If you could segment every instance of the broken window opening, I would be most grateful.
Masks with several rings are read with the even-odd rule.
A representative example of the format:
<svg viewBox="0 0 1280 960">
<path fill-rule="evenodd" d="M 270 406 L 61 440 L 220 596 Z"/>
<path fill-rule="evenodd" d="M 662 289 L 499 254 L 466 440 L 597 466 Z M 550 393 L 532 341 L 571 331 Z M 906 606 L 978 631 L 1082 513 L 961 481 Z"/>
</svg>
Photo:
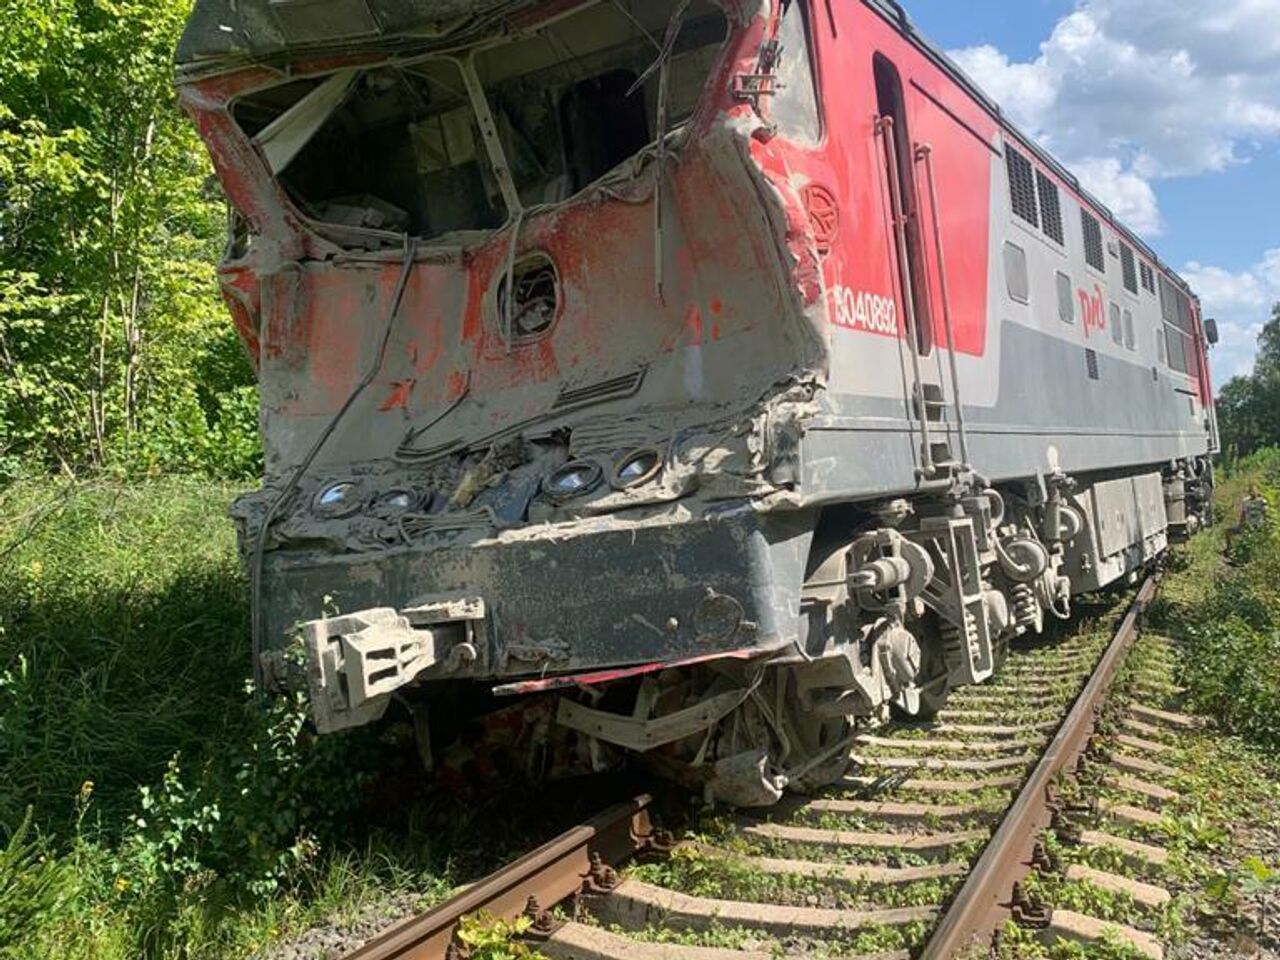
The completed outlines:
<svg viewBox="0 0 1280 960">
<path fill-rule="evenodd" d="M 498 315 L 503 325 L 504 335 L 510 343 L 536 339 L 550 330 L 559 312 L 560 302 L 559 284 L 554 265 L 544 254 L 534 254 L 515 263 L 511 275 L 515 296 L 509 303 L 506 276 L 500 281 L 497 297 Z"/>
<path fill-rule="evenodd" d="M 813 51 L 811 43 L 807 4 L 801 0 L 787 0 L 778 26 L 779 58 L 776 70 L 777 80 L 773 96 L 768 99 L 769 116 L 780 133 L 789 139 L 806 144 L 818 144 L 823 136 Z"/>
<path fill-rule="evenodd" d="M 410 62 L 282 84 L 241 98 L 232 108 L 242 130 L 252 138 L 291 199 L 313 220 L 338 229 L 338 240 L 366 246 L 398 242 L 401 234 L 436 240 L 500 228 L 520 210 L 564 201 L 652 145 L 657 129 L 659 77 L 656 73 L 631 90 L 655 56 L 655 42 L 680 4 L 677 0 L 600 0 L 512 39 L 475 48 L 467 65 L 441 54 Z M 691 118 L 728 35 L 728 20 L 712 0 L 694 0 L 687 12 L 669 61 L 668 130 L 673 131 Z M 463 71 L 472 69 L 484 96 L 473 103 Z"/>
</svg>

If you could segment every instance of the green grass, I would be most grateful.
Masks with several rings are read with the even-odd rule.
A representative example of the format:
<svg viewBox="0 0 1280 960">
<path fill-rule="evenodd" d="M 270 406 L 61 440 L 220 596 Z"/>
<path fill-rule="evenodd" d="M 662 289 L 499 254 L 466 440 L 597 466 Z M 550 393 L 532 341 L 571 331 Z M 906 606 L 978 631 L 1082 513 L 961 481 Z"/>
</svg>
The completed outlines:
<svg viewBox="0 0 1280 960">
<path fill-rule="evenodd" d="M 41 829 L 65 830 L 80 816 L 78 801 L 83 783 L 92 782 L 93 818 L 117 825 L 135 802 L 137 785 L 158 780 L 174 752 L 196 755 L 206 743 L 224 741 L 235 717 L 247 663 L 247 597 L 236 561 L 232 525 L 223 515 L 233 491 L 214 485 L 170 480 L 137 488 L 24 486 L 0 493 L 0 785 L 0 822 L 14 826 L 31 806 Z"/>
<path fill-rule="evenodd" d="M 1213 717 L 1226 729 L 1272 751 L 1280 747 L 1280 451 L 1269 450 L 1240 462 L 1217 494 L 1219 525 L 1200 537 L 1176 558 L 1152 618 L 1153 626 L 1187 643 L 1187 652 L 1177 672 L 1177 681 L 1187 688 L 1189 706 Z M 1222 556 L 1227 528 L 1235 524 L 1241 498 L 1250 485 L 1257 485 L 1272 505 L 1267 524 L 1238 538 L 1226 559 Z"/>
<path fill-rule="evenodd" d="M 442 897 L 452 880 L 451 856 L 473 821 L 445 802 L 386 805 L 385 779 L 404 773 L 401 750 L 357 736 L 315 739 L 303 733 L 300 704 L 284 701 L 262 711 L 248 691 L 247 594 L 226 509 L 233 488 L 205 482 L 166 479 L 134 486 L 31 484 L 0 491 L 0 958 L 212 958 L 245 956 L 262 944 L 335 913 L 351 912 L 396 890 L 412 890 L 426 900 Z"/>
</svg>

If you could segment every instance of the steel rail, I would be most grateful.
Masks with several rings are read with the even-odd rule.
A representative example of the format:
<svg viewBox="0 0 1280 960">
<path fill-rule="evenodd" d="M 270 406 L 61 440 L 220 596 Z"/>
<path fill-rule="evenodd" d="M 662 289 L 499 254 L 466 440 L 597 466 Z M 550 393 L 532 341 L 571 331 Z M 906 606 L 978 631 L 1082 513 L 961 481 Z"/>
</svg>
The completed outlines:
<svg viewBox="0 0 1280 960">
<path fill-rule="evenodd" d="M 549 909 L 579 891 L 592 872 L 592 859 L 597 854 L 604 864 L 615 864 L 646 847 L 652 833 L 648 812 L 652 797 L 644 794 L 614 806 L 590 820 L 571 829 L 430 910 L 396 924 L 346 956 L 344 960 L 445 960 L 461 918 L 483 912 L 509 921 L 523 913 L 531 897 Z"/>
<path fill-rule="evenodd" d="M 1147 578 L 1085 687 L 1005 817 L 923 951 L 925 960 L 943 960 L 961 955 L 966 948 L 989 946 L 990 938 L 1004 921 L 1012 916 L 1012 888 L 1031 871 L 1033 848 L 1042 831 L 1049 827 L 1052 819 L 1050 790 L 1057 776 L 1069 770 L 1084 752 L 1093 733 L 1098 714 L 1119 667 L 1137 635 L 1137 621 L 1156 593 L 1157 575 Z"/>
</svg>

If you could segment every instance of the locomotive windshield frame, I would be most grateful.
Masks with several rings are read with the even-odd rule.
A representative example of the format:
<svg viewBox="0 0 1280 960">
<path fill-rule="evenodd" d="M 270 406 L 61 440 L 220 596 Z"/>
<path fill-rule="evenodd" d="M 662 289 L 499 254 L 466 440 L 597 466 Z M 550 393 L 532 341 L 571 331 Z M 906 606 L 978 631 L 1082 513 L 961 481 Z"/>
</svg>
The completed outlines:
<svg viewBox="0 0 1280 960">
<path fill-rule="evenodd" d="M 717 4 L 701 0 L 682 11 L 680 3 L 639 5 L 635 13 L 613 0 L 596 0 L 537 23 L 533 28 L 497 36 L 460 49 L 394 58 L 364 68 L 346 68 L 264 87 L 237 97 L 232 110 L 243 132 L 254 140 L 299 212 L 321 232 L 351 247 L 399 245 L 406 234 L 429 245 L 475 242 L 545 208 L 564 203 L 612 175 L 624 177 L 660 149 L 678 145 L 716 71 L 729 32 L 727 17 Z"/>
</svg>

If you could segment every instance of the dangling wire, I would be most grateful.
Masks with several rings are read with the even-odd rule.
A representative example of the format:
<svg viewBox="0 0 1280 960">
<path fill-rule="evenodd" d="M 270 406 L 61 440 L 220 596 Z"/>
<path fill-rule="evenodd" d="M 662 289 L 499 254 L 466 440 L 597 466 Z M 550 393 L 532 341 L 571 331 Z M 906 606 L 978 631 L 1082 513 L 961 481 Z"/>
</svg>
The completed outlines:
<svg viewBox="0 0 1280 960">
<path fill-rule="evenodd" d="M 515 339 L 514 320 L 514 308 L 516 297 L 514 286 L 514 276 L 519 238 L 526 210 L 522 207 L 516 211 L 513 221 L 511 235 L 508 247 L 504 273 L 504 283 L 500 290 L 505 292 L 505 296 L 500 292 L 500 313 L 506 352 L 510 353 Z"/>
<path fill-rule="evenodd" d="M 654 222 L 655 293 L 660 303 L 664 303 L 664 261 L 663 210 L 670 70 L 670 59 L 692 0 L 681 0 L 668 23 L 663 43 L 654 61 L 644 70 L 627 91 L 627 96 L 631 96 L 639 88 L 658 70 L 659 76 L 659 87 L 657 111 L 657 123 L 656 166 L 654 196 L 655 217 Z"/>
<path fill-rule="evenodd" d="M 340 423 L 356 401 L 381 372 L 394 324 L 405 293 L 417 250 L 417 241 L 406 235 L 404 239 L 404 251 L 401 271 L 373 361 L 342 406 L 329 421 L 304 458 L 294 470 L 289 480 L 270 505 L 255 538 L 251 567 L 251 647 L 255 686 L 259 697 L 265 696 L 263 669 L 261 661 L 262 643 L 262 576 L 266 541 L 271 525 L 279 513 L 296 492 L 298 485 Z"/>
</svg>

